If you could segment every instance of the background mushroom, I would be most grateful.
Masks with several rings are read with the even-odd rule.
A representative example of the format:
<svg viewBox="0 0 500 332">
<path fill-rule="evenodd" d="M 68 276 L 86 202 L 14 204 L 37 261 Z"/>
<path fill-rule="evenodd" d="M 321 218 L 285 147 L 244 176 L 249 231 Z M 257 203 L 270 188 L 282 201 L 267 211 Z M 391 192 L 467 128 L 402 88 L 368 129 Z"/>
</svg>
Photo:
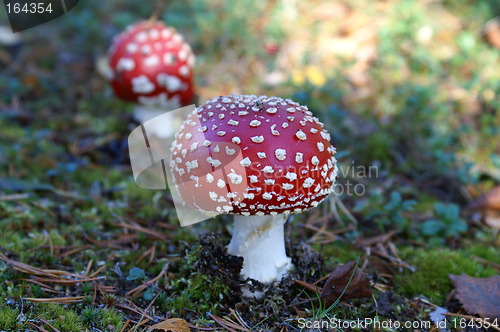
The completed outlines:
<svg viewBox="0 0 500 332">
<path fill-rule="evenodd" d="M 135 119 L 142 123 L 158 115 L 191 103 L 193 99 L 194 91 L 192 79 L 192 70 L 195 58 L 190 47 L 176 30 L 159 21 L 150 20 L 137 23 L 128 27 L 124 32 L 117 36 L 109 50 L 110 82 L 116 96 L 124 100 L 137 103 L 134 113 Z M 168 136 L 172 131 L 172 127 L 165 123 L 159 123 L 155 132 L 160 136 Z"/>
<path fill-rule="evenodd" d="M 334 147 L 329 143 L 330 135 L 323 129 L 323 125 L 307 108 L 291 100 L 274 97 L 245 95 L 239 96 L 231 95 L 213 99 L 190 115 L 176 136 L 172 149 L 171 168 L 180 195 L 187 204 L 210 214 L 229 213 L 235 215 L 233 233 L 228 249 L 230 253 L 245 258 L 241 275 L 263 282 L 270 282 L 281 279 L 292 266 L 290 258 L 286 256 L 284 240 L 284 224 L 288 215 L 292 213 L 300 213 L 319 204 L 332 190 L 337 171 Z"/>
</svg>

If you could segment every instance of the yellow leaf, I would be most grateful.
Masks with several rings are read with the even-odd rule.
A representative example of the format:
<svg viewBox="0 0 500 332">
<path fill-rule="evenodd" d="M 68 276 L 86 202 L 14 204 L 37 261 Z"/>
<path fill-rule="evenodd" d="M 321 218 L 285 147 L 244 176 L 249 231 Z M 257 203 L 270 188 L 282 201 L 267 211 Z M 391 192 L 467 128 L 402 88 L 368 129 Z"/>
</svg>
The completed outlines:
<svg viewBox="0 0 500 332">
<path fill-rule="evenodd" d="M 315 66 L 306 66 L 305 70 L 306 76 L 309 82 L 314 85 L 319 87 L 323 86 L 326 82 L 326 78 L 325 76 L 319 67 Z"/>
<path fill-rule="evenodd" d="M 150 327 L 150 331 L 157 331 L 178 332 L 190 332 L 190 329 L 187 322 L 185 320 L 178 318 L 171 318 L 173 319 L 169 319 L 157 324 Z"/>
</svg>

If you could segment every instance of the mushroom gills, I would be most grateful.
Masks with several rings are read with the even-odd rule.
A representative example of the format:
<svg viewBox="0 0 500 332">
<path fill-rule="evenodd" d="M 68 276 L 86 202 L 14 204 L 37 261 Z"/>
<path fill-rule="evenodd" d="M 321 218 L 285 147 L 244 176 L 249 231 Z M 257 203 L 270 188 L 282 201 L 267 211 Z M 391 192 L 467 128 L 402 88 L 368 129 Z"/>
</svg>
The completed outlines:
<svg viewBox="0 0 500 332">
<path fill-rule="evenodd" d="M 286 256 L 284 237 L 284 226 L 286 219 L 283 213 L 275 216 L 268 215 L 262 216 L 245 216 L 235 215 L 232 238 L 228 246 L 228 252 L 233 255 L 243 257 L 243 267 L 240 273 L 245 277 L 251 278 L 266 283 L 281 280 L 293 266 L 290 258 Z"/>
</svg>

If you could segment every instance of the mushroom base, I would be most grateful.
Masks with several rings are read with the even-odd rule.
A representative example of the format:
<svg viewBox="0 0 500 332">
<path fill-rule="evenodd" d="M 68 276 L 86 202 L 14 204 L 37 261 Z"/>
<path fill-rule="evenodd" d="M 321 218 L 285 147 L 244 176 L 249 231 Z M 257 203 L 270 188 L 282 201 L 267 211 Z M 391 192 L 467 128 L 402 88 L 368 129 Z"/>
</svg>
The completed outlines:
<svg viewBox="0 0 500 332">
<path fill-rule="evenodd" d="M 284 226 L 286 219 L 284 215 L 270 216 L 240 216 L 238 215 L 234 217 L 234 225 L 232 238 L 228 246 L 228 252 L 233 255 L 243 257 L 243 267 L 240 273 L 245 277 L 251 278 L 264 283 L 281 280 L 293 266 L 290 258 L 286 256 L 284 237 Z"/>
<path fill-rule="evenodd" d="M 133 112 L 133 116 L 135 120 L 143 124 L 148 121 L 147 128 L 147 132 L 156 134 L 159 138 L 165 138 L 173 135 L 178 131 L 181 126 L 183 119 L 179 119 L 173 115 L 173 112 L 169 112 L 169 110 L 161 107 L 157 107 L 140 105 L 136 105 Z M 149 121 L 150 120 L 161 115 L 163 115 L 160 120 L 156 121 Z"/>
</svg>

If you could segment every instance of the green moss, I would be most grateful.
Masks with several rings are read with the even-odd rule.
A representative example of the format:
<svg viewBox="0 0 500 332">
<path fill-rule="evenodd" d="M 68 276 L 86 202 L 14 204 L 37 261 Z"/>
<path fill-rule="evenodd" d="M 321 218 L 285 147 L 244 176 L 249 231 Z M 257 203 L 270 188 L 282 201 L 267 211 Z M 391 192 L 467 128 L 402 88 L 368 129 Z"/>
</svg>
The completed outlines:
<svg viewBox="0 0 500 332">
<path fill-rule="evenodd" d="M 401 258 L 417 269 L 416 273 L 407 272 L 397 275 L 394 281 L 395 291 L 409 297 L 424 295 L 432 302 L 438 305 L 443 305 L 446 297 L 453 288 L 453 284 L 447 275 L 452 274 L 460 275 L 465 274 L 474 277 L 487 277 L 495 275 L 496 271 L 490 268 L 485 267 L 471 258 L 470 254 L 464 251 L 452 251 L 448 249 L 436 249 L 430 250 L 420 249 L 406 248 L 401 251 Z"/>
<path fill-rule="evenodd" d="M 313 249 L 320 252 L 324 256 L 325 265 L 328 266 L 339 263 L 345 263 L 349 261 L 356 260 L 363 254 L 359 249 L 355 247 L 351 244 L 346 242 L 337 241 L 324 245 L 316 243 L 312 244 Z"/>
<path fill-rule="evenodd" d="M 475 256 L 478 257 L 495 264 L 500 264 L 500 248 L 496 247 L 492 247 L 491 245 L 486 246 L 481 244 L 476 244 L 466 249 L 467 252 L 471 254 L 471 256 Z"/>
<path fill-rule="evenodd" d="M 0 330 L 10 330 L 16 328 L 17 320 L 17 318 L 19 314 L 18 310 L 10 308 L 11 307 L 2 307 L 4 306 L 0 307 Z"/>
<path fill-rule="evenodd" d="M 216 313 L 221 305 L 221 301 L 226 297 L 230 290 L 228 286 L 222 283 L 216 278 L 210 277 L 198 272 L 192 274 L 189 279 L 182 278 L 178 280 L 172 281 L 171 286 L 175 289 L 177 289 L 177 294 L 167 299 L 163 299 L 166 308 L 163 308 L 178 314 L 182 314 L 187 309 L 197 308 L 195 310 L 202 314 L 209 312 Z M 210 284 L 210 288 L 206 286 Z"/>
<path fill-rule="evenodd" d="M 49 323 L 62 332 L 68 332 L 81 331 L 85 330 L 84 324 L 78 313 L 64 305 L 54 304 L 45 304 L 39 306 L 39 312 L 43 312 L 45 318 Z"/>
<path fill-rule="evenodd" d="M 121 330 L 124 320 L 122 314 L 121 314 L 114 309 L 110 309 L 104 309 L 100 310 L 100 323 L 99 325 L 102 329 L 107 330 L 109 326 L 111 326 L 115 328 L 115 330 Z"/>
</svg>

